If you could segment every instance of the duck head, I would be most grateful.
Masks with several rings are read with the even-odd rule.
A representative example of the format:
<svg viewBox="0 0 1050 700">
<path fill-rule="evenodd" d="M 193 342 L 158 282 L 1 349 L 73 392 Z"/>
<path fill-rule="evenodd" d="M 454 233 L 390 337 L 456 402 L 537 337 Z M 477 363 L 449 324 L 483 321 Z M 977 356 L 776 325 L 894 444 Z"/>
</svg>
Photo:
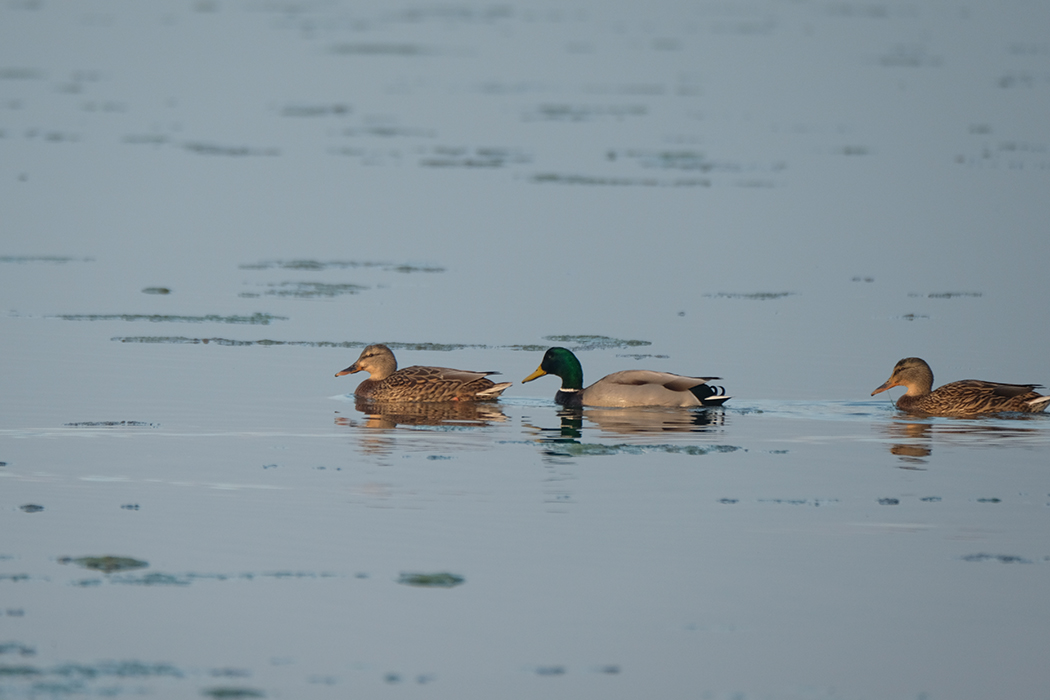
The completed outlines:
<svg viewBox="0 0 1050 700">
<path fill-rule="evenodd" d="M 933 384 L 933 372 L 925 360 L 915 357 L 901 359 L 895 366 L 890 378 L 872 392 L 872 396 L 897 386 L 904 386 L 907 390 L 906 395 L 922 395 L 930 392 Z"/>
<path fill-rule="evenodd" d="M 378 381 L 384 379 L 397 370 L 397 362 L 392 351 L 384 344 L 372 344 L 363 349 L 359 357 L 352 365 L 341 371 L 336 373 L 336 377 L 363 371 L 369 373 L 371 379 Z"/>
<path fill-rule="evenodd" d="M 521 382 L 528 382 L 548 374 L 554 375 L 562 378 L 562 389 L 581 389 L 583 381 L 582 367 L 574 354 L 568 349 L 561 347 L 552 347 L 547 350 L 538 368 Z"/>
</svg>

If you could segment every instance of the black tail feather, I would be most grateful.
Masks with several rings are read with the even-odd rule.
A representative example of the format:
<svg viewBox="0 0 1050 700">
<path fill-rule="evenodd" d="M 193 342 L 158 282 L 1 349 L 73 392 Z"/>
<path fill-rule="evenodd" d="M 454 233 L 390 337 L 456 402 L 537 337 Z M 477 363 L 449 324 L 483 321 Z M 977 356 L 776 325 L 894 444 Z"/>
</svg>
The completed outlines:
<svg viewBox="0 0 1050 700">
<path fill-rule="evenodd" d="M 705 384 L 701 384 L 690 389 L 691 393 L 693 393 L 703 406 L 719 406 L 723 404 L 731 397 L 726 395 L 724 387 Z"/>
</svg>

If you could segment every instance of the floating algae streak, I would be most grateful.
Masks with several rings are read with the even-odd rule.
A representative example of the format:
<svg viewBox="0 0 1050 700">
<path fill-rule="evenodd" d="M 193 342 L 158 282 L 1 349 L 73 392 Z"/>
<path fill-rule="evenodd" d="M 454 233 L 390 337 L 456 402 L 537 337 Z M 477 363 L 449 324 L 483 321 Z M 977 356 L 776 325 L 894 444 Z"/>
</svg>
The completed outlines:
<svg viewBox="0 0 1050 700">
<path fill-rule="evenodd" d="M 703 296 L 709 298 L 722 298 L 737 299 L 760 300 L 768 300 L 781 298 L 797 294 L 792 292 L 757 292 L 755 293 L 727 293 L 705 294 Z"/>
<path fill-rule="evenodd" d="M 651 345 L 651 341 L 618 339 L 600 335 L 552 335 L 543 337 L 545 340 L 557 343 L 570 343 L 575 344 L 573 350 L 579 350 L 622 348 L 646 346 Z"/>
<path fill-rule="evenodd" d="M 148 567 L 148 562 L 128 557 L 105 555 L 107 556 L 62 557 L 57 560 L 60 564 L 74 563 L 84 568 L 103 572 L 108 574 L 119 571 L 128 571 Z"/>
<path fill-rule="evenodd" d="M 368 287 L 349 283 L 339 284 L 316 282 L 283 282 L 266 285 L 270 288 L 262 294 L 273 296 L 303 298 L 332 297 L 355 294 L 368 289 Z M 241 297 L 252 297 L 260 295 L 251 293 L 241 293 Z"/>
<path fill-rule="evenodd" d="M 232 146 L 228 145 L 199 142 L 188 142 L 181 145 L 186 150 L 200 155 L 213 156 L 246 157 L 266 156 L 271 157 L 280 155 L 280 149 L 273 147 L 252 147 L 236 145 Z"/>
<path fill-rule="evenodd" d="M 209 688 L 201 691 L 201 695 L 205 697 L 220 699 L 245 698 L 264 698 L 265 694 L 261 691 L 257 689 L 237 686 L 219 686 L 221 687 Z"/>
<path fill-rule="evenodd" d="M 95 259 L 88 257 L 81 258 L 64 256 L 0 256 L 0 263 L 13 263 L 17 264 L 32 263 L 56 263 L 79 262 L 91 262 Z"/>
<path fill-rule="evenodd" d="M 263 313 L 255 313 L 250 316 L 236 315 L 223 316 L 215 314 L 196 316 L 153 314 L 64 314 L 51 317 L 63 320 L 78 321 L 109 321 L 116 320 L 133 322 L 137 321 L 191 323 L 214 323 L 260 325 L 269 325 L 272 320 L 287 320 L 287 317 Z"/>
<path fill-rule="evenodd" d="M 537 184 L 555 184 L 593 186 L 640 187 L 711 187 L 711 181 L 706 178 L 672 178 L 610 177 L 595 175 L 551 173 L 540 173 L 532 176 L 528 180 Z"/>
<path fill-rule="evenodd" d="M 909 297 L 925 297 L 933 299 L 946 299 L 968 297 L 977 298 L 983 296 L 983 293 L 979 292 L 941 292 L 937 293 L 930 293 L 926 294 L 916 293 L 908 293 Z"/>
<path fill-rule="evenodd" d="M 230 581 L 237 580 L 248 581 L 265 578 L 274 579 L 312 579 L 335 578 L 339 575 L 327 572 L 278 571 L 261 573 L 245 572 L 233 574 L 223 573 L 193 573 L 173 574 L 158 572 L 154 572 L 142 575 L 127 575 L 111 577 L 108 582 L 115 584 L 141 586 L 187 586 L 196 581 Z"/>
<path fill-rule="evenodd" d="M 64 427 L 143 427 L 156 428 L 160 424 L 140 421 L 132 421 L 123 420 L 119 421 L 95 421 L 75 422 L 65 423 Z"/>
<path fill-rule="evenodd" d="M 238 340 L 218 337 L 206 338 L 196 338 L 181 336 L 115 336 L 110 340 L 125 343 L 213 344 L 223 346 L 241 347 L 246 346 L 295 346 L 337 348 L 362 348 L 372 343 L 359 341 L 304 341 L 263 339 L 255 340 Z M 499 349 L 530 352 L 540 352 L 546 350 L 547 345 L 525 344 L 494 346 L 482 344 L 454 343 L 431 343 L 387 342 L 387 346 L 393 349 L 444 352 L 466 349 Z"/>
<path fill-rule="evenodd" d="M 151 679 L 182 679 L 186 674 L 170 664 L 145 662 L 134 660 L 91 663 L 64 662 L 53 666 L 44 666 L 25 663 L 0 665 L 0 676 L 3 680 L 0 693 L 4 697 L 112 697 L 128 693 L 133 695 L 152 694 L 141 685 Z M 136 684 L 133 690 L 120 685 L 132 682 Z"/>
<path fill-rule="evenodd" d="M 662 444 L 658 445 L 624 444 L 617 444 L 575 443 L 567 442 L 558 444 L 547 451 L 550 456 L 580 457 L 587 456 L 604 456 L 622 454 L 631 454 L 662 453 L 692 455 L 702 455 L 734 452 L 743 448 L 729 445 L 715 445 L 707 446 Z"/>
<path fill-rule="evenodd" d="M 393 263 L 381 261 L 369 261 L 337 260 L 321 261 L 305 259 L 303 260 L 265 260 L 258 263 L 240 265 L 239 269 L 252 270 L 283 269 L 314 271 L 319 271 L 331 269 L 379 268 L 384 271 L 391 271 L 403 273 L 422 272 L 444 272 L 445 268 L 438 266 L 420 266 L 403 263 Z"/>
<path fill-rule="evenodd" d="M 464 577 L 442 571 L 441 573 L 402 573 L 397 580 L 398 583 L 418 587 L 427 587 L 450 588 L 457 586 L 465 582 Z"/>
</svg>

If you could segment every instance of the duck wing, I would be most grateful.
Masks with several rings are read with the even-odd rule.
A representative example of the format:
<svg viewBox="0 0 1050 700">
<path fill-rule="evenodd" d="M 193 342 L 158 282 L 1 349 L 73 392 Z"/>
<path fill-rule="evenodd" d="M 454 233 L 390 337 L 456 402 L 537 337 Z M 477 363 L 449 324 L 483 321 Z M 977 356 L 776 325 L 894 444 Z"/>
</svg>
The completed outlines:
<svg viewBox="0 0 1050 700">
<path fill-rule="evenodd" d="M 410 366 L 397 371 L 382 381 L 382 387 L 373 394 L 373 398 L 381 398 L 385 400 L 396 400 L 437 401 L 475 399 L 494 399 L 512 383 L 497 385 L 486 377 L 499 372 L 487 371 L 474 371 L 440 367 L 420 366 Z"/>
<path fill-rule="evenodd" d="M 1041 385 L 1036 384 L 1024 385 L 998 383 L 979 380 L 961 380 L 944 385 L 928 395 L 919 398 L 915 403 L 915 408 L 926 413 L 946 415 L 971 415 L 1009 411 L 1021 411 L 1030 412 L 1042 410 L 1045 405 L 1039 403 L 1040 396 L 1033 390 Z M 906 395 L 898 401 L 898 407 L 909 397 Z M 907 403 L 903 410 L 908 410 Z"/>
<path fill-rule="evenodd" d="M 495 371 L 472 371 L 441 367 L 423 366 L 411 366 L 399 370 L 393 374 L 415 381 L 429 381 L 456 382 L 465 384 L 487 376 L 500 373 Z"/>
<path fill-rule="evenodd" d="M 961 394 L 966 393 L 981 394 L 1006 398 L 1010 398 L 1030 393 L 1042 386 L 1037 384 L 1011 384 L 977 380 L 960 380 L 946 385 L 940 389 L 951 389 Z"/>
<path fill-rule="evenodd" d="M 1033 392 L 1036 388 L 1042 388 L 1042 386 L 1037 384 L 1018 385 L 1012 384 L 985 382 L 992 385 L 992 391 L 996 396 L 1010 397 L 1019 396 Z"/>
</svg>

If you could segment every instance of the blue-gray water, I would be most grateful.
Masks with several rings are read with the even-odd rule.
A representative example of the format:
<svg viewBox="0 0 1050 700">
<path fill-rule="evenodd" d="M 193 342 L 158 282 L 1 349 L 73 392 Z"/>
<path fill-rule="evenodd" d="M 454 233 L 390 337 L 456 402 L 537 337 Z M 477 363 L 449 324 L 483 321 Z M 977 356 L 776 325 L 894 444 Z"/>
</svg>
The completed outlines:
<svg viewBox="0 0 1050 700">
<path fill-rule="evenodd" d="M 1045 697 L 1049 637 L 1050 419 L 909 420 L 872 392 L 903 356 L 925 357 L 941 383 L 964 378 L 1050 383 L 1045 296 L 1050 222 L 1050 8 L 1042 2 L 850 2 L 474 4 L 303 2 L 64 3 L 12 0 L 0 6 L 0 621 L 0 697 L 427 697 L 980 699 Z M 554 378 L 519 385 L 553 343 L 578 347 L 588 381 L 631 366 L 718 377 L 734 398 L 720 411 L 557 411 Z M 368 342 L 391 342 L 401 363 L 498 370 L 515 385 L 493 406 L 381 416 L 362 414 L 350 396 L 359 376 L 333 378 Z"/>
</svg>

